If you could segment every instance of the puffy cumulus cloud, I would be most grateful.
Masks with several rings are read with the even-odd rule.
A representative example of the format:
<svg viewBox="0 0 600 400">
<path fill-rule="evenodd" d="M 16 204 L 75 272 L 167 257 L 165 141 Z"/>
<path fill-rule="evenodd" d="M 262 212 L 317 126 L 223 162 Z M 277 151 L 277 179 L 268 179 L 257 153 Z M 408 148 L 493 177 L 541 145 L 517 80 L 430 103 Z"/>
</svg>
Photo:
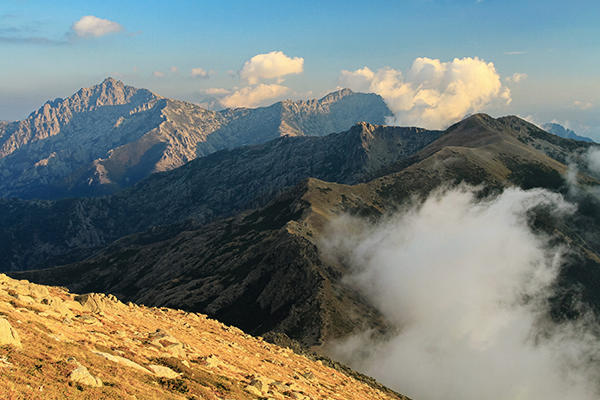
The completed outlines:
<svg viewBox="0 0 600 400">
<path fill-rule="evenodd" d="M 331 349 L 333 356 L 410 397 L 418 399 L 479 400 L 543 400 L 574 399 L 588 400 L 600 398 L 597 385 L 599 347 L 598 338 L 587 331 L 584 322 L 553 323 L 548 316 L 549 302 L 554 293 L 553 286 L 565 259 L 566 249 L 552 246 L 549 238 L 533 233 L 529 222 L 531 211 L 537 207 L 554 212 L 557 217 L 569 215 L 574 207 L 557 194 L 539 189 L 525 191 L 515 188 L 506 190 L 496 197 L 478 200 L 478 190 L 464 186 L 455 189 L 434 193 L 425 201 L 376 224 L 351 217 L 343 217 L 335 221 L 320 248 L 323 252 L 348 263 L 352 272 L 349 281 L 399 329 L 386 340 L 379 341 L 367 332 L 339 343 Z"/>
<path fill-rule="evenodd" d="M 164 73 L 160 71 L 156 70 L 157 71 L 153 71 L 151 75 L 154 77 L 163 77 L 164 75 Z"/>
<path fill-rule="evenodd" d="M 190 77 L 194 78 L 209 79 L 209 74 L 204 69 L 200 68 L 194 68 L 191 70 Z"/>
<path fill-rule="evenodd" d="M 342 71 L 339 78 L 340 84 L 355 90 L 373 92 L 382 96 L 394 114 L 389 120 L 388 124 L 403 125 L 414 125 L 434 129 L 442 129 L 472 113 L 477 112 L 493 102 L 501 102 L 507 104 L 511 101 L 509 89 L 503 86 L 493 63 L 488 63 L 475 57 L 471 58 L 455 59 L 449 62 L 426 58 L 417 58 L 405 75 L 400 71 L 387 67 L 374 72 L 367 67 L 354 71 Z"/>
<path fill-rule="evenodd" d="M 246 61 L 239 72 L 240 78 L 249 85 L 255 85 L 264 79 L 277 79 L 277 83 L 283 82 L 283 77 L 290 74 L 299 74 L 303 72 L 303 67 L 304 59 L 299 57 L 290 58 L 280 51 L 274 51 L 269 53 L 257 55 Z"/>
<path fill-rule="evenodd" d="M 254 87 L 244 87 L 221 99 L 221 104 L 225 107 L 231 108 L 242 107 L 253 107 L 261 103 L 263 100 L 272 99 L 282 96 L 290 92 L 292 90 L 287 87 L 275 84 L 260 84 Z"/>
<path fill-rule="evenodd" d="M 356 91 L 365 92 L 370 90 L 371 83 L 375 77 L 375 73 L 367 67 L 365 67 L 352 72 L 345 70 L 342 71 L 338 80 L 341 85 L 345 87 L 350 87 Z"/>
<path fill-rule="evenodd" d="M 507 82 L 511 82 L 518 83 L 523 80 L 527 78 L 529 76 L 525 73 L 516 73 L 511 76 L 505 78 Z"/>
<path fill-rule="evenodd" d="M 91 15 L 87 16 L 84 16 L 71 25 L 71 31 L 78 37 L 88 38 L 89 37 L 99 37 L 114 33 L 124 32 L 125 28 L 121 25 L 115 22 L 105 19 L 101 19 Z"/>
</svg>

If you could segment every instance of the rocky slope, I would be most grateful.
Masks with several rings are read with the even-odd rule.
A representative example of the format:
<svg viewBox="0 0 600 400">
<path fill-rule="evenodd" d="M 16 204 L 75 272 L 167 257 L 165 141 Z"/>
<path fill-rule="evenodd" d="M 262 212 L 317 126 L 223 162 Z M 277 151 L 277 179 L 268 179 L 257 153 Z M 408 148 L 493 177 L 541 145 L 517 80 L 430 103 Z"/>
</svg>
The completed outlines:
<svg viewBox="0 0 600 400">
<path fill-rule="evenodd" d="M 319 100 L 294 102 L 284 101 L 265 108 L 251 109 L 227 109 L 217 113 L 190 103 L 164 98 L 147 90 L 133 88 L 109 77 L 99 85 L 81 90 L 69 98 L 51 101 L 22 121 L 0 124 L 0 196 L 26 198 L 57 198 L 73 196 L 97 196 L 115 192 L 139 181 L 152 173 L 171 170 L 193 159 L 210 154 L 218 150 L 247 144 L 260 143 L 282 136 L 318 136 L 346 130 L 359 121 L 382 124 L 390 111 L 379 96 L 371 94 L 357 94 L 345 89 L 331 94 Z"/>
<path fill-rule="evenodd" d="M 292 349 L 267 342 L 260 337 L 253 337 L 234 327 L 209 319 L 205 315 L 164 308 L 152 308 L 118 301 L 114 296 L 98 294 L 73 295 L 63 288 L 40 286 L 24 281 L 16 281 L 0 274 L 0 382 L 3 399 L 92 399 L 255 399 L 259 398 L 292 399 L 342 398 L 347 399 L 408 399 L 384 387 L 373 380 L 328 359 L 311 354 L 296 354 Z M 290 345 L 300 353 L 299 348 L 287 340 Z"/>
<path fill-rule="evenodd" d="M 391 328 L 377 310 L 363 300 L 358 290 L 343 280 L 348 268 L 343 261 L 324 256 L 319 247 L 319 240 L 331 220 L 346 212 L 376 219 L 408 200 L 424 196 L 441 185 L 452 185 L 461 182 L 482 186 L 482 196 L 514 184 L 525 189 L 538 187 L 567 192 L 565 177 L 568 167 L 540 150 L 559 158 L 575 159 L 584 153 L 589 145 L 555 137 L 515 117 L 496 119 L 478 114 L 450 128 L 440 137 L 411 156 L 373 172 L 374 179 L 353 185 L 344 185 L 313 179 L 306 179 L 262 208 L 181 232 L 156 230 L 125 237 L 102 250 L 86 261 L 50 269 L 10 274 L 39 282 L 66 286 L 76 291 L 97 291 L 111 293 L 124 300 L 204 312 L 226 323 L 232 323 L 251 333 L 282 332 L 308 345 L 318 345 L 331 339 L 370 328 L 383 333 Z M 558 222 L 544 216 L 543 211 L 536 220 L 537 228 L 563 238 L 580 258 L 563 274 L 559 299 L 555 299 L 556 316 L 570 312 L 573 298 L 581 298 L 600 311 L 600 245 L 596 237 L 600 204 L 592 198 L 581 198 L 580 211 L 574 219 Z M 594 178 L 580 173 L 579 182 L 582 188 L 600 184 Z"/>
<path fill-rule="evenodd" d="M 0 271 L 31 268 L 37 264 L 48 266 L 79 259 L 88 249 L 108 244 L 118 238 L 156 226 L 172 224 L 189 219 L 201 223 L 251 207 L 260 207 L 287 188 L 308 177 L 343 183 L 357 183 L 381 168 L 411 155 L 439 137 L 443 132 L 413 128 L 379 127 L 361 122 L 347 132 L 320 137 L 283 137 L 264 144 L 224 150 L 195 160 L 175 170 L 154 175 L 134 186 L 114 195 L 102 198 L 74 198 L 55 201 L 0 199 Z M 70 250 L 75 258 L 50 261 L 49 257 L 62 255 Z M 189 224 L 184 224 L 181 229 L 189 229 Z"/>
</svg>

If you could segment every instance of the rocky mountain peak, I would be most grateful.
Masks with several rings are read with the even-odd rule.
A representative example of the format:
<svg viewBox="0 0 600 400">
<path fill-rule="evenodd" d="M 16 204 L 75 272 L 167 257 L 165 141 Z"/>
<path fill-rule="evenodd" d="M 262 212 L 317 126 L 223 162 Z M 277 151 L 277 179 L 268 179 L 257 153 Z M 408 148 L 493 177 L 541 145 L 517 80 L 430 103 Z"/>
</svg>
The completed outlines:
<svg viewBox="0 0 600 400">
<path fill-rule="evenodd" d="M 146 102 L 160 97 L 145 89 L 138 89 L 134 87 L 124 85 L 122 82 L 109 77 L 99 84 L 89 88 L 83 88 L 70 98 L 71 102 L 71 106 L 75 108 L 79 111 L 89 111 L 104 106 L 124 105 L 133 101 L 140 102 Z"/>
<path fill-rule="evenodd" d="M 341 98 L 355 94 L 352 90 L 348 88 L 345 88 L 328 94 L 319 100 L 320 104 L 327 104 L 339 101 Z"/>
<path fill-rule="evenodd" d="M 595 142 L 591 138 L 583 136 L 577 135 L 574 131 L 563 126 L 557 123 L 546 123 L 541 125 L 541 128 L 548 132 L 564 138 L 577 140 L 582 141 L 591 142 Z"/>
</svg>

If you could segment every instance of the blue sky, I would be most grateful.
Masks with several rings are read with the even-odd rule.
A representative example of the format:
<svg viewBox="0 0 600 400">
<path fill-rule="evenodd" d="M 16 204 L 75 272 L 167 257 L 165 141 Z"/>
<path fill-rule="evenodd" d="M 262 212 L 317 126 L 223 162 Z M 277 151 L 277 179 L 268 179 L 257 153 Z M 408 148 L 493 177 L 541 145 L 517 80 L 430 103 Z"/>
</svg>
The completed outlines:
<svg viewBox="0 0 600 400">
<path fill-rule="evenodd" d="M 398 111 L 395 124 L 442 125 L 456 118 L 456 113 L 487 112 L 494 116 L 515 114 L 539 123 L 555 121 L 600 141 L 600 3 L 596 0 L 548 1 L 478 0 L 332 1 L 283 2 L 279 1 L 86 1 L 0 0 L 0 119 L 22 119 L 49 99 L 69 96 L 82 87 L 94 86 L 110 75 L 132 86 L 147 88 L 163 96 L 196 102 L 213 95 L 225 98 L 228 105 L 263 106 L 285 98 L 298 99 L 317 98 L 343 85 L 362 91 L 379 91 Z M 442 107 L 459 103 L 464 106 L 451 115 Z M 265 65 L 275 62 L 277 71 L 265 72 Z M 452 84 L 468 75 L 470 81 L 458 86 Z M 490 74 L 481 86 L 477 73 Z M 472 91 L 459 96 L 456 92 L 468 88 Z M 488 88 L 472 92 L 474 86 Z"/>
</svg>

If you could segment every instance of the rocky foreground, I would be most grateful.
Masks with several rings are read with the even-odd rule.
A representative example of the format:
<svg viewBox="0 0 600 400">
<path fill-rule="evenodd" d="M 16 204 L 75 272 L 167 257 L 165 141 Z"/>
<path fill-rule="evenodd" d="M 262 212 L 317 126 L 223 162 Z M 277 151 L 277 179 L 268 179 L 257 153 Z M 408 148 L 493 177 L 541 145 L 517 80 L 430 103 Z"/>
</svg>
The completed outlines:
<svg viewBox="0 0 600 400">
<path fill-rule="evenodd" d="M 95 294 L 74 295 L 63 288 L 38 285 L 0 275 L 0 392 L 3 399 L 289 399 L 407 399 L 374 381 L 330 360 L 295 348 L 298 353 L 249 335 L 234 327 L 227 326 L 204 315 L 165 308 L 150 308 L 132 303 L 124 304 L 111 295 Z"/>
</svg>

